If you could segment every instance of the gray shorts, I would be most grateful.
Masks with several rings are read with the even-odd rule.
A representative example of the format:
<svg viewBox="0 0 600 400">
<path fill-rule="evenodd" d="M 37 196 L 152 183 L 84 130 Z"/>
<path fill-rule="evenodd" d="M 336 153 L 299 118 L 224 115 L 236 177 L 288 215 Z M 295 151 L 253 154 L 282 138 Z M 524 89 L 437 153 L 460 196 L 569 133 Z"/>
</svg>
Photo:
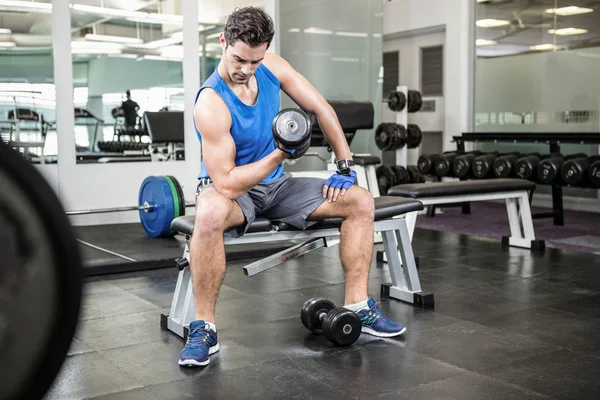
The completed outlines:
<svg viewBox="0 0 600 400">
<path fill-rule="evenodd" d="M 318 221 L 306 221 L 307 217 L 327 199 L 322 196 L 322 191 L 325 180 L 320 178 L 310 177 L 294 177 L 286 172 L 280 179 L 268 184 L 260 183 L 235 200 L 241 208 L 246 220 L 244 224 L 225 232 L 225 236 L 235 238 L 240 237 L 245 234 L 249 226 L 258 216 L 267 218 L 275 222 L 282 222 L 303 230 L 314 224 Z M 201 179 L 196 192 L 197 197 L 202 190 L 215 185 L 209 179 Z"/>
</svg>

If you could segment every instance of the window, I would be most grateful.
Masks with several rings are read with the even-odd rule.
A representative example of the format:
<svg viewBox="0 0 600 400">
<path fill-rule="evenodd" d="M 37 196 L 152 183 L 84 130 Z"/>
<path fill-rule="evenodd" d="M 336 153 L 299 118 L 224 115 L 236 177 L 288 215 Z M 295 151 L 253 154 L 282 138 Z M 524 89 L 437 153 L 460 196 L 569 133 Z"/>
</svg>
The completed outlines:
<svg viewBox="0 0 600 400">
<path fill-rule="evenodd" d="M 421 91 L 423 96 L 443 96 L 443 78 L 444 74 L 443 55 L 443 46 L 431 47 L 421 48 Z"/>
</svg>

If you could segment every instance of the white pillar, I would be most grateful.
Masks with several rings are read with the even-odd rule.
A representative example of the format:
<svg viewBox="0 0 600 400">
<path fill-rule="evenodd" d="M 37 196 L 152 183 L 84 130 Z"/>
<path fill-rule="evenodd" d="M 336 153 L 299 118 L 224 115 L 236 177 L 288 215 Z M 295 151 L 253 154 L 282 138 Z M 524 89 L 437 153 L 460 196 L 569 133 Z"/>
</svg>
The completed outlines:
<svg viewBox="0 0 600 400">
<path fill-rule="evenodd" d="M 280 49 L 280 29 L 279 25 L 280 21 L 279 8 L 279 0 L 266 0 L 264 7 L 266 11 L 271 17 L 273 19 L 275 31 L 275 35 L 273 40 L 268 51 L 272 52 L 276 54 L 281 54 Z"/>
<path fill-rule="evenodd" d="M 63 197 L 71 180 L 70 176 L 76 165 L 76 152 L 74 130 L 73 75 L 71 48 L 71 24 L 69 0 L 54 0 L 51 17 L 54 75 L 54 80 L 56 92 L 56 120 L 58 163 L 58 195 L 64 204 L 68 200 Z"/>
<path fill-rule="evenodd" d="M 444 50 L 445 54 L 444 88 L 445 106 L 445 128 L 443 142 L 443 150 L 456 150 L 456 144 L 451 142 L 453 136 L 459 136 L 464 132 L 473 130 L 474 49 L 475 45 L 474 32 L 474 8 L 476 3 L 471 0 L 455 0 L 456 6 L 446 8 L 446 42 Z"/>
<path fill-rule="evenodd" d="M 184 111 L 185 155 L 186 164 L 191 168 L 190 173 L 196 174 L 200 171 L 201 163 L 201 151 L 200 146 L 194 126 L 193 117 L 194 104 L 197 92 L 200 86 L 199 32 L 199 1 L 190 1 L 182 1 L 183 29 L 183 58 L 182 62 L 183 76 L 184 97 L 185 107 Z"/>
</svg>

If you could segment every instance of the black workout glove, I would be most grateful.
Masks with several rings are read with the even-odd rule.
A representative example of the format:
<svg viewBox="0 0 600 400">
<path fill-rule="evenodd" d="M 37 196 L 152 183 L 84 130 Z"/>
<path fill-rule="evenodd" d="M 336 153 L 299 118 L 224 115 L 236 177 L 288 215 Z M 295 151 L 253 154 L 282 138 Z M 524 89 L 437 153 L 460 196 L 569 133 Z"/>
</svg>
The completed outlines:
<svg viewBox="0 0 600 400">
<path fill-rule="evenodd" d="M 329 202 L 336 202 L 338 195 L 344 195 L 347 190 L 356 182 L 356 173 L 354 170 L 350 170 L 347 174 L 342 172 L 338 171 L 331 176 L 325 183 L 323 189 L 323 197 L 327 197 Z"/>
</svg>

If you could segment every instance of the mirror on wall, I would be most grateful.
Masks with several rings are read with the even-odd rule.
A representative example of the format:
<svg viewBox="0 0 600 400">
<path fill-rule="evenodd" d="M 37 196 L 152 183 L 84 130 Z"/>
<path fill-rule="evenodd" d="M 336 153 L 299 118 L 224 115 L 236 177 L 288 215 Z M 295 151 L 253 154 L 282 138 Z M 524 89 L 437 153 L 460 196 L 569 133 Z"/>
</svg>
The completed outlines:
<svg viewBox="0 0 600 400">
<path fill-rule="evenodd" d="M 75 132 L 76 157 L 78 163 L 153 162 L 177 161 L 185 159 L 183 121 L 184 97 L 182 64 L 183 54 L 183 44 L 181 2 L 173 0 L 165 1 L 89 1 L 71 1 L 72 53 L 74 82 Z M 201 29 L 208 28 L 201 24 Z"/>
<path fill-rule="evenodd" d="M 0 3 L 0 138 L 12 147 L 20 152 L 33 164 L 49 164 L 57 162 L 56 105 L 52 44 L 51 9 L 51 1 L 22 4 L 18 7 Z"/>
<path fill-rule="evenodd" d="M 597 2 L 573 0 L 545 0 L 535 1 L 517 0 L 506 2 L 478 0 L 475 9 L 476 50 L 474 92 L 474 124 L 476 132 L 490 132 L 537 133 L 541 135 L 550 132 L 568 135 L 581 132 L 598 132 L 600 124 L 600 83 L 597 78 L 600 67 L 600 8 Z M 537 152 L 543 155 L 549 153 L 549 145 L 519 142 L 502 144 L 484 143 L 478 148 L 483 151 L 518 152 L 524 153 Z M 566 156 L 578 153 L 594 156 L 598 154 L 598 145 L 590 143 L 569 143 L 565 140 L 560 146 L 560 152 Z M 598 190 L 566 188 L 563 193 L 570 196 L 598 198 Z M 550 193 L 550 185 L 538 185 L 535 193 Z"/>
</svg>

